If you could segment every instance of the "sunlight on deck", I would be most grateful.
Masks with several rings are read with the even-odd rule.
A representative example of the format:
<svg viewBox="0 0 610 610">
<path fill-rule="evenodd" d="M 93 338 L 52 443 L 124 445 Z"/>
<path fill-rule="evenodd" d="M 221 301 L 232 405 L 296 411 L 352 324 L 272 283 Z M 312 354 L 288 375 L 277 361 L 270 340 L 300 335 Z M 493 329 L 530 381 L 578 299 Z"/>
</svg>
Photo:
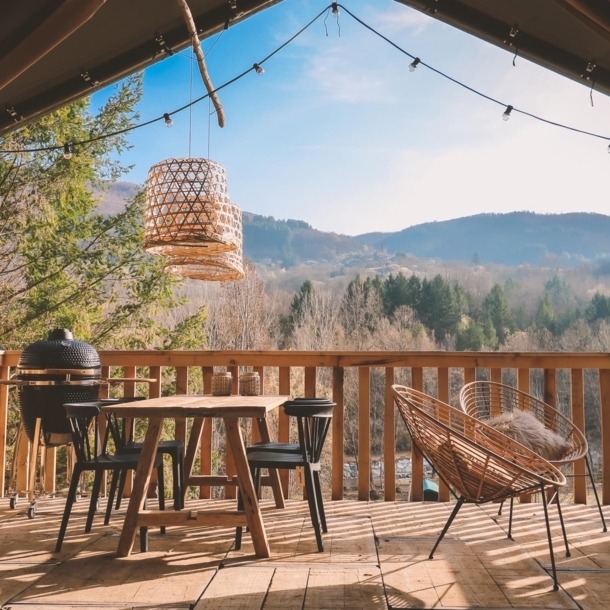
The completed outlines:
<svg viewBox="0 0 610 610">
<path fill-rule="evenodd" d="M 555 509 L 550 510 L 561 591 L 554 593 L 548 572 L 549 558 L 540 503 L 516 505 L 513 527 L 514 541 L 506 539 L 508 516 L 497 517 L 497 505 L 464 507 L 432 561 L 426 558 L 449 513 L 450 505 L 439 503 L 327 502 L 329 533 L 324 537 L 325 553 L 318 553 L 305 502 L 292 501 L 280 512 L 267 502 L 262 503 L 272 554 L 268 560 L 255 559 L 248 534 L 240 551 L 232 550 L 234 531 L 228 528 L 168 528 L 166 537 L 151 529 L 150 552 L 119 560 L 114 557 L 124 511 L 114 514 L 110 526 L 103 526 L 101 513 L 97 514 L 92 533 L 83 534 L 87 501 L 78 502 L 61 554 L 53 554 L 64 499 L 41 499 L 35 520 L 27 520 L 25 500 L 12 512 L 6 499 L 0 500 L 0 602 L 2 608 L 105 609 L 145 608 L 184 609 L 250 608 L 266 610 L 336 608 L 510 608 L 607 609 L 610 596 L 610 534 L 602 534 L 595 508 L 568 504 L 564 508 L 572 556 L 566 559 Z M 206 501 L 192 501 L 189 507 L 205 510 Z"/>
</svg>

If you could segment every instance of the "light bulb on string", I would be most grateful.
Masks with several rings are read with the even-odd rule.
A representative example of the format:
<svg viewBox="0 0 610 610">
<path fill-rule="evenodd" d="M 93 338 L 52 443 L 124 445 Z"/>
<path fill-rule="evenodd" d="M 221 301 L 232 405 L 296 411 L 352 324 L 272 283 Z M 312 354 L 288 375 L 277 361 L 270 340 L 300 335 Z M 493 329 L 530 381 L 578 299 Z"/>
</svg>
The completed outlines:
<svg viewBox="0 0 610 610">
<path fill-rule="evenodd" d="M 63 147 L 63 153 L 64 159 L 69 160 L 72 158 L 72 149 L 71 144 L 67 143 L 65 143 Z"/>
<path fill-rule="evenodd" d="M 163 116 L 165 124 L 168 128 L 171 128 L 173 125 L 173 121 L 168 113 L 164 113 Z"/>
<path fill-rule="evenodd" d="M 505 110 L 503 114 L 502 113 L 502 118 L 504 121 L 508 121 L 510 118 L 511 113 L 513 109 L 513 107 L 512 105 L 508 105 Z"/>
<path fill-rule="evenodd" d="M 608 150 L 607 148 L 609 155 L 610 153 L 610 143 L 608 146 Z"/>
<path fill-rule="evenodd" d="M 337 19 L 339 19 L 340 13 L 338 6 L 338 3 L 334 2 L 332 4 L 332 15 Z"/>
<path fill-rule="evenodd" d="M 254 63 L 253 66 L 254 69 L 258 75 L 263 75 L 265 71 L 264 70 L 258 63 Z"/>
<path fill-rule="evenodd" d="M 420 62 L 420 60 L 417 56 L 409 66 L 409 68 L 408 68 L 410 72 L 414 72 Z"/>
</svg>

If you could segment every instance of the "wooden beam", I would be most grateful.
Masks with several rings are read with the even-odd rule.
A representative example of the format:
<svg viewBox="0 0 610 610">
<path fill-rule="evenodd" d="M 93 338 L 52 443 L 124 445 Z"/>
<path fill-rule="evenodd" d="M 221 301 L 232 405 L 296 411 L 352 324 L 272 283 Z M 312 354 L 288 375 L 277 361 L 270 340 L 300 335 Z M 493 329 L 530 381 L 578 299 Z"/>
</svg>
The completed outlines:
<svg viewBox="0 0 610 610">
<path fill-rule="evenodd" d="M 599 371 L 600 398 L 601 418 L 602 464 L 602 503 L 605 505 L 610 505 L 610 369 L 604 369 Z"/>
<path fill-rule="evenodd" d="M 64 0 L 57 9 L 34 27 L 28 34 L 19 40 L 16 46 L 0 60 L 0 91 L 4 88 L 89 20 L 104 4 L 106 0 Z"/>
<path fill-rule="evenodd" d="M 444 403 L 449 404 L 449 367 L 442 367 L 438 369 L 437 381 L 438 385 L 438 399 Z M 441 502 L 448 502 L 450 499 L 450 492 L 448 487 L 443 480 L 442 481 L 439 476 L 439 491 L 438 500 Z"/>
<path fill-rule="evenodd" d="M 7 441 L 8 409 L 9 386 L 5 385 L 0 385 L 0 497 L 4 497 L 5 493 L 5 484 L 6 460 Z M 10 367 L 6 366 L 0 366 L 0 380 L 7 380 L 10 376 Z"/>
</svg>

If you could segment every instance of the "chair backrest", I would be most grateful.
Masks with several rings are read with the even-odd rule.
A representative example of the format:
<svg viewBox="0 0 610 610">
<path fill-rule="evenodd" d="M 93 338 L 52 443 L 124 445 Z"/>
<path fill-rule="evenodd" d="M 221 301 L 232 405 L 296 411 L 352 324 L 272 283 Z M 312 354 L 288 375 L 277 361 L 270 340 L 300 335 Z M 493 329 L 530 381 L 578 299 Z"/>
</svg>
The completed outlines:
<svg viewBox="0 0 610 610">
<path fill-rule="evenodd" d="M 585 436 L 569 419 L 552 406 L 516 388 L 495 382 L 483 381 L 476 381 L 464 385 L 460 392 L 459 399 L 460 405 L 463 411 L 470 416 L 483 421 L 505 413 L 511 413 L 517 410 L 525 411 L 531 414 L 547 428 L 568 441 L 571 445 L 571 449 L 561 459 L 552 462 L 556 464 L 569 463 L 581 458 L 588 453 L 588 444 Z"/>
<path fill-rule="evenodd" d="M 323 399 L 314 399 L 309 401 L 305 399 L 300 399 L 293 401 L 289 401 L 284 404 L 284 413 L 296 417 L 302 456 L 304 461 L 315 463 L 319 462 L 332 417 L 334 408 L 337 404 Z"/>
<path fill-rule="evenodd" d="M 541 484 L 548 486 L 565 486 L 565 478 L 559 470 L 541 457 L 481 422 L 439 400 L 405 386 L 393 385 L 392 389 L 396 403 L 415 444 L 436 469 L 441 479 L 460 496 L 469 501 L 479 503 L 509 497 L 530 490 L 539 489 Z"/>
<path fill-rule="evenodd" d="M 99 403 L 68 403 L 63 405 L 66 412 L 66 416 L 69 420 L 74 448 L 78 462 L 83 462 L 91 460 L 99 454 L 105 451 L 105 440 L 100 444 L 98 424 L 98 417 L 100 413 L 100 408 Z M 93 422 L 93 430 L 90 429 Z"/>
</svg>

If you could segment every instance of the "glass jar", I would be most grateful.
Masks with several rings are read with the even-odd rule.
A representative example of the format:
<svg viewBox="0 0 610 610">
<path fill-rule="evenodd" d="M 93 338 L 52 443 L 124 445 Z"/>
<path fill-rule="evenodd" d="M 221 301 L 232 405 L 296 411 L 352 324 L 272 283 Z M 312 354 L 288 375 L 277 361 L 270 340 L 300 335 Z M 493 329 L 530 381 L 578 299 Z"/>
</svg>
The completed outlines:
<svg viewBox="0 0 610 610">
<path fill-rule="evenodd" d="M 260 377 L 258 372 L 245 372 L 240 375 L 239 380 L 239 391 L 240 395 L 245 396 L 256 396 L 260 394 Z"/>
<path fill-rule="evenodd" d="M 232 376 L 230 372 L 219 372 L 213 374 L 212 378 L 211 389 L 212 395 L 217 396 L 226 396 L 231 395 L 233 383 Z"/>
</svg>

